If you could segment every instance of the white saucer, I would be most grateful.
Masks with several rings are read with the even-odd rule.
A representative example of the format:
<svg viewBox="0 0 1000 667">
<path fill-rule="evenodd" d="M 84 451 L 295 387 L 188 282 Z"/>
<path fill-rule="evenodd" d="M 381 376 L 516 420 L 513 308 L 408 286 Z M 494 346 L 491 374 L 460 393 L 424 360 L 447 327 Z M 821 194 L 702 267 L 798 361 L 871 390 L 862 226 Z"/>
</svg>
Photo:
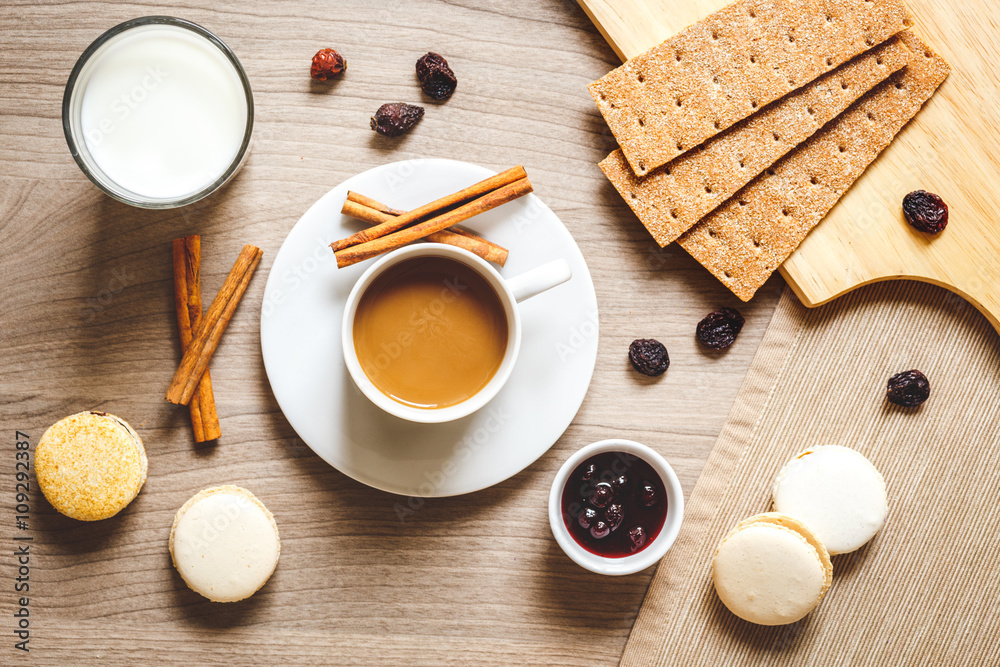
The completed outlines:
<svg viewBox="0 0 1000 667">
<path fill-rule="evenodd" d="M 524 333 L 518 362 L 505 386 L 489 404 L 468 418 L 442 424 L 417 424 L 388 415 L 369 401 L 354 384 L 345 367 L 339 341 L 343 307 L 352 286 L 372 260 L 339 270 L 328 244 L 363 227 L 364 223 L 339 214 L 349 188 L 397 208 L 410 209 L 482 180 L 495 172 L 471 164 L 439 158 L 391 163 L 354 176 L 327 193 L 302 216 L 284 242 L 268 275 L 261 315 L 261 345 L 266 372 L 278 404 L 296 432 L 314 452 L 343 473 L 367 485 L 397 494 L 425 497 L 457 495 L 487 488 L 523 470 L 549 449 L 570 424 L 584 399 L 595 366 L 598 342 L 597 298 L 585 259 L 563 223 L 533 194 L 466 221 L 465 226 L 511 250 L 501 274 L 508 278 L 562 256 L 571 264 L 573 279 L 520 304 Z"/>
</svg>

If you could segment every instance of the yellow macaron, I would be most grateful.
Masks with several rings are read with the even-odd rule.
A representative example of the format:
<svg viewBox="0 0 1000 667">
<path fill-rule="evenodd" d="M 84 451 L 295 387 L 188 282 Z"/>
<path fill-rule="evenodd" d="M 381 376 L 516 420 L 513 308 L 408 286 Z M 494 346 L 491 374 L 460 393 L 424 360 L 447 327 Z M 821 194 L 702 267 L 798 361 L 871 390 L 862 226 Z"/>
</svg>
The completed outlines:
<svg viewBox="0 0 1000 667">
<path fill-rule="evenodd" d="M 39 486 L 49 503 L 62 514 L 83 521 L 97 521 L 114 516 L 128 505 L 136 496 L 146 480 L 148 463 L 141 439 L 127 422 L 111 414 L 95 411 L 86 411 L 62 419 L 45 431 L 37 446 L 35 456 L 35 473 Z"/>
<path fill-rule="evenodd" d="M 832 565 L 828 551 L 804 523 L 786 515 L 773 512 L 756 515 L 740 522 L 721 541 L 713 560 L 713 580 L 719 597 L 729 610 L 744 620 L 763 625 L 778 625 L 792 623 L 804 617 L 821 601 L 832 582 Z"/>
</svg>

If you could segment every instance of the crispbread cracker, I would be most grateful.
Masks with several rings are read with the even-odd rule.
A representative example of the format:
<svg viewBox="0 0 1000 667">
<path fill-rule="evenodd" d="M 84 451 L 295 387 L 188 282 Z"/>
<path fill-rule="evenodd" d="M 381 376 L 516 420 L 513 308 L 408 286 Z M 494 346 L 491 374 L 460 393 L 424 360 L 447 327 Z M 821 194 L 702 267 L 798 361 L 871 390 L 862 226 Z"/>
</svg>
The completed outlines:
<svg viewBox="0 0 1000 667">
<path fill-rule="evenodd" d="M 648 51 L 626 62 L 588 87 L 635 174 L 643 175 L 693 148 L 761 108 L 880 43 L 913 23 L 903 0 L 738 0 Z"/>
<path fill-rule="evenodd" d="M 757 178 L 678 239 L 679 244 L 717 277 L 742 300 L 747 301 L 797 246 L 928 99 L 946 78 L 950 70 L 949 65 L 910 31 L 900 35 L 912 53 L 908 66 L 866 95 L 848 110 Z"/>
<path fill-rule="evenodd" d="M 807 139 L 873 87 L 903 67 L 909 59 L 909 50 L 898 37 L 894 37 L 776 102 L 706 142 L 700 147 L 676 158 L 643 177 L 636 177 L 620 150 L 613 151 L 599 166 L 660 245 L 665 247 L 788 152 Z"/>
</svg>

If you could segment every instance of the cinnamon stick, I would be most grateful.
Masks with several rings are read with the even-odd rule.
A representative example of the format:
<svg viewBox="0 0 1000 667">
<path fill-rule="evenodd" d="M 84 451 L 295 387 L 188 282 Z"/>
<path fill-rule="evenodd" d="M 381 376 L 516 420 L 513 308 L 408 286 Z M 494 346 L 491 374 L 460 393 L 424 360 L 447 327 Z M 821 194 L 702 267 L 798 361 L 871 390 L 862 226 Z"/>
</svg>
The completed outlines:
<svg viewBox="0 0 1000 667">
<path fill-rule="evenodd" d="M 347 194 L 346 201 L 353 202 L 367 208 L 373 209 L 378 212 L 394 216 L 398 216 L 406 213 L 406 211 L 389 207 L 371 198 L 354 191 L 349 190 Z"/>
<path fill-rule="evenodd" d="M 457 192 L 434 201 L 400 215 L 390 221 L 356 233 L 346 238 L 331 244 L 334 252 L 353 246 L 369 242 L 408 227 L 418 221 L 438 215 L 447 209 L 472 201 L 517 181 L 528 178 L 522 166 L 514 167 Z"/>
<path fill-rule="evenodd" d="M 502 267 L 505 263 L 509 254 L 507 249 L 470 232 L 453 227 L 449 229 L 429 234 L 425 239 L 432 242 L 447 244 L 465 249 L 482 258 L 495 263 Z M 405 212 L 392 209 L 376 201 L 349 191 L 348 197 L 343 206 L 342 213 L 372 224 L 381 224 Z M 361 201 L 370 202 L 373 206 L 362 205 Z M 361 200 L 352 199 L 353 194 Z M 387 211 L 397 211 L 391 214 Z"/>
<path fill-rule="evenodd" d="M 186 405 L 190 403 L 200 380 L 207 368 L 210 359 L 218 345 L 262 257 L 262 251 L 255 246 L 245 245 L 230 272 L 201 322 L 197 328 L 166 393 L 166 399 L 172 403 Z"/>
<path fill-rule="evenodd" d="M 487 193 L 474 200 L 419 223 L 387 235 L 377 237 L 373 240 L 351 246 L 335 252 L 338 268 L 343 268 L 383 253 L 390 251 L 444 229 L 467 219 L 525 195 L 532 191 L 532 186 L 526 177 Z M 391 221 L 365 231 L 369 231 L 394 223 L 407 216 L 400 216 Z"/>
<path fill-rule="evenodd" d="M 200 266 L 201 252 L 199 234 L 173 240 L 173 266 L 176 310 L 181 348 L 182 353 L 188 348 L 193 337 L 193 330 L 197 328 L 202 318 L 202 304 L 200 284 Z M 190 417 L 195 441 L 199 443 L 217 439 L 222 435 L 217 413 L 209 370 L 207 368 L 198 385 L 189 406 Z"/>
</svg>

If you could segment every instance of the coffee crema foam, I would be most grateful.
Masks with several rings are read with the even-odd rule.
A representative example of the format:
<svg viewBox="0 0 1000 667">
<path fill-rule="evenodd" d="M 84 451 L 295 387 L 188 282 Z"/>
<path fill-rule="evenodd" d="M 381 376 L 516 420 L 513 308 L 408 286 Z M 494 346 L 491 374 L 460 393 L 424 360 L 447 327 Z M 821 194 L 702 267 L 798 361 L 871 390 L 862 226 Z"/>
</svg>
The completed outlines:
<svg viewBox="0 0 1000 667">
<path fill-rule="evenodd" d="M 458 261 L 440 257 L 418 257 L 400 262 L 381 273 L 367 288 L 359 301 L 354 319 L 353 332 L 356 353 L 364 373 L 380 391 L 402 404 L 427 409 L 448 407 L 469 399 L 485 387 L 497 372 L 504 358 L 508 342 L 508 323 L 503 304 L 491 284 L 472 268 Z"/>
</svg>

